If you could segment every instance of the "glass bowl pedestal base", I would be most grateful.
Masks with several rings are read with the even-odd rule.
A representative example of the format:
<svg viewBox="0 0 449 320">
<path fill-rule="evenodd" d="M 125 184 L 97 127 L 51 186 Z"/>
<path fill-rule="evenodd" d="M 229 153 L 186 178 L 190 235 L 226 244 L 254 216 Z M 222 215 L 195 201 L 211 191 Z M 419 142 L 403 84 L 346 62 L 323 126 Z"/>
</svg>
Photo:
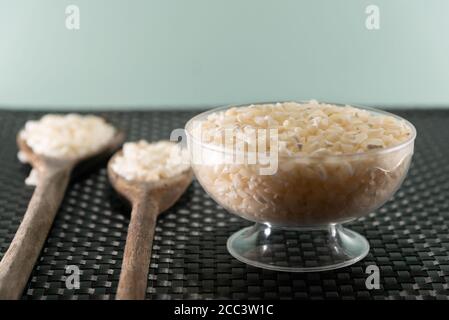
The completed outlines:
<svg viewBox="0 0 449 320">
<path fill-rule="evenodd" d="M 240 230 L 232 235 L 227 242 L 228 252 L 237 259 L 247 264 L 257 267 L 279 271 L 294 272 L 311 272 L 331 270 L 351 265 L 363 259 L 369 253 L 369 243 L 363 236 L 338 224 L 330 224 L 326 226 L 315 228 L 305 228 L 285 229 L 275 228 L 268 225 L 256 223 L 255 225 Z"/>
</svg>

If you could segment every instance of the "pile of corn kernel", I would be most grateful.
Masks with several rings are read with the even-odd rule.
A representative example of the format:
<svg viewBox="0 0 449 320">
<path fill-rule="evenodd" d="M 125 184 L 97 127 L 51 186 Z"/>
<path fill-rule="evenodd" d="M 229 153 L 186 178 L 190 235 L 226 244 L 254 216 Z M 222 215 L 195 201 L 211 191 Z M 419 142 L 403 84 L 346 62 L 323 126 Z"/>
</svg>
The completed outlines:
<svg viewBox="0 0 449 320">
<path fill-rule="evenodd" d="M 219 203 L 231 212 L 253 221 L 287 226 L 320 225 L 347 221 L 372 211 L 389 199 L 401 183 L 408 169 L 413 151 L 413 143 L 406 143 L 413 139 L 413 128 L 404 120 L 378 112 L 373 112 L 349 106 L 338 106 L 312 101 L 308 103 L 284 103 L 243 106 L 215 112 L 197 119 L 188 128 L 192 152 L 200 154 L 199 161 L 192 162 L 196 177 L 208 193 Z M 278 169 L 272 174 L 262 176 L 260 169 L 265 165 L 246 162 L 226 162 L 223 154 L 235 154 L 228 149 L 235 146 L 226 144 L 228 130 L 232 129 L 235 140 L 244 139 L 244 143 L 258 145 L 260 136 L 251 134 L 253 129 L 278 129 Z M 402 147 L 384 150 L 402 143 Z M 270 151 L 271 144 L 265 148 Z"/>
<path fill-rule="evenodd" d="M 70 114 L 66 115 L 49 114 L 44 116 L 39 120 L 26 122 L 24 129 L 20 132 L 20 136 L 35 153 L 49 157 L 66 158 L 75 158 L 84 156 L 96 151 L 107 144 L 111 140 L 115 133 L 115 128 L 100 117 L 91 115 Z"/>
<path fill-rule="evenodd" d="M 172 177 L 184 172 L 190 168 L 188 153 L 177 144 L 169 141 L 161 141 L 153 143 L 149 143 L 143 140 L 136 142 L 129 142 L 124 144 L 122 154 L 116 158 L 112 164 L 112 169 L 118 174 L 127 180 L 146 181 L 155 181 Z"/>
<path fill-rule="evenodd" d="M 278 129 L 278 146 L 280 155 L 290 155 L 300 154 L 317 155 L 334 154 L 332 155 L 360 153 L 379 148 L 385 148 L 399 144 L 409 138 L 411 134 L 411 128 L 403 121 L 394 117 L 349 106 L 343 106 L 321 103 L 313 100 L 307 103 L 288 102 L 284 103 L 251 105 L 243 107 L 236 107 L 209 115 L 201 124 L 202 136 L 202 142 L 225 146 L 224 142 L 225 130 L 232 129 L 235 137 L 239 137 L 249 143 L 257 143 L 250 134 L 251 130 L 264 129 Z M 270 145 L 267 146 L 269 152 Z"/>
<path fill-rule="evenodd" d="M 19 135 L 36 154 L 49 157 L 69 159 L 84 157 L 96 152 L 103 147 L 107 145 L 116 133 L 116 129 L 102 118 L 97 116 L 92 115 L 66 114 L 68 115 L 47 114 L 39 120 L 27 121 L 23 130 L 20 131 Z M 38 180 L 38 172 L 34 168 L 28 177 L 24 182 L 28 185 L 36 185 Z M 26 163 L 29 161 L 23 152 L 19 152 L 18 157 L 21 162 Z"/>
</svg>

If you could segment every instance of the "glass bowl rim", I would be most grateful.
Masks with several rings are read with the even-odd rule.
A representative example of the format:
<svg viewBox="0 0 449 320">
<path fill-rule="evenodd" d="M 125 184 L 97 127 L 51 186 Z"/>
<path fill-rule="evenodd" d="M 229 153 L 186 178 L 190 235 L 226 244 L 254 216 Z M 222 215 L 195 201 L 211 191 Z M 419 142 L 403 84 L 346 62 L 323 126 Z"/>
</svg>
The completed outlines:
<svg viewBox="0 0 449 320">
<path fill-rule="evenodd" d="M 341 107 L 350 106 L 355 108 L 369 111 L 373 113 L 381 114 L 393 117 L 405 123 L 411 130 L 411 134 L 408 139 L 396 145 L 385 148 L 379 148 L 357 153 L 332 154 L 328 155 L 312 155 L 300 152 L 294 155 L 279 155 L 279 159 L 294 159 L 298 158 L 305 159 L 329 160 L 336 159 L 359 158 L 390 153 L 404 148 L 415 141 L 417 135 L 417 131 L 414 125 L 408 120 L 393 113 L 383 110 L 371 107 L 352 104 L 327 102 L 325 101 L 318 101 L 319 104 L 331 104 Z M 186 122 L 185 129 L 186 137 L 199 144 L 201 148 L 205 148 L 213 151 L 225 154 L 236 154 L 235 150 L 228 150 L 223 147 L 225 146 L 215 146 L 217 145 L 203 143 L 199 141 L 191 134 L 189 129 L 194 121 L 201 119 L 213 113 L 226 110 L 235 107 L 244 107 L 252 105 L 257 105 L 283 103 L 294 102 L 302 104 L 303 103 L 308 103 L 311 101 L 294 101 L 260 102 L 240 104 L 232 104 L 224 105 L 207 110 L 194 116 Z M 245 151 L 244 154 L 249 153 Z"/>
</svg>

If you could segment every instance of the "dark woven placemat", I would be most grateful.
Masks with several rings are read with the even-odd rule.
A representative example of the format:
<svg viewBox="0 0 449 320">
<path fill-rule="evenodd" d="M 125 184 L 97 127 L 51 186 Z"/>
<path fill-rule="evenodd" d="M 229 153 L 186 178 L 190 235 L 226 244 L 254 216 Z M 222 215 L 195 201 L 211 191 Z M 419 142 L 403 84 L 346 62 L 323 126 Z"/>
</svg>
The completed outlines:
<svg viewBox="0 0 449 320">
<path fill-rule="evenodd" d="M 301 274 L 276 272 L 250 267 L 232 258 L 227 252 L 226 241 L 231 234 L 249 223 L 228 213 L 209 198 L 196 181 L 174 207 L 161 216 L 157 226 L 147 292 L 147 297 L 155 299 L 202 299 L 206 298 L 259 299 L 267 298 L 300 299 L 449 299 L 449 110 L 443 111 L 397 111 L 416 125 L 418 132 L 414 160 L 408 177 L 394 198 L 376 213 L 352 223 L 351 228 L 366 236 L 372 246 L 369 255 L 362 261 L 350 267 L 328 272 Z M 75 179 L 70 185 L 46 243 L 24 293 L 23 299 L 110 299 L 114 297 L 119 276 L 129 214 L 108 183 L 105 168 L 99 169 Z M 40 117 L 43 113 L 31 112 L 0 111 L 0 259 L 5 252 L 22 218 L 33 190 L 23 184 L 29 168 L 16 161 L 15 135 L 26 120 Z M 182 128 L 184 124 L 195 112 L 154 111 L 150 112 L 122 112 L 100 113 L 127 132 L 129 140 L 144 138 L 149 140 L 166 139 L 173 128 Z M 79 266 L 82 272 L 80 289 L 72 290 L 66 288 L 65 268 L 68 264 Z M 381 275 L 381 290 L 368 290 L 365 285 L 367 266 L 374 264 L 379 267 Z"/>
</svg>

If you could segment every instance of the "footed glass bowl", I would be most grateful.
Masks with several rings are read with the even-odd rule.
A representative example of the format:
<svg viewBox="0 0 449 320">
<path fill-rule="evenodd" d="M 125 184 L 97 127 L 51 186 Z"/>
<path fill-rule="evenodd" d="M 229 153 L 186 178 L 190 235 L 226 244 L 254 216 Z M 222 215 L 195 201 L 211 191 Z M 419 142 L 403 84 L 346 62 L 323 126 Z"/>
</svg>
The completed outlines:
<svg viewBox="0 0 449 320">
<path fill-rule="evenodd" d="M 220 146 L 202 142 L 201 133 L 196 132 L 199 123 L 214 112 L 227 110 L 230 106 L 215 109 L 202 113 L 193 118 L 186 124 L 187 142 L 193 170 L 199 182 L 211 197 L 230 212 L 256 224 L 238 231 L 228 239 L 227 248 L 234 257 L 247 264 L 268 269 L 293 272 L 323 271 L 348 266 L 364 258 L 369 251 L 369 243 L 363 236 L 341 225 L 374 211 L 391 198 L 401 185 L 407 173 L 413 153 L 416 130 L 411 123 L 395 115 L 371 108 L 357 107 L 375 113 L 391 116 L 404 121 L 410 127 L 411 133 L 408 139 L 400 144 L 389 148 L 375 149 L 363 153 L 317 156 L 276 156 L 276 170 L 271 170 L 267 161 L 254 161 L 249 155 L 249 150 L 235 148 L 232 152 Z"/>
</svg>

